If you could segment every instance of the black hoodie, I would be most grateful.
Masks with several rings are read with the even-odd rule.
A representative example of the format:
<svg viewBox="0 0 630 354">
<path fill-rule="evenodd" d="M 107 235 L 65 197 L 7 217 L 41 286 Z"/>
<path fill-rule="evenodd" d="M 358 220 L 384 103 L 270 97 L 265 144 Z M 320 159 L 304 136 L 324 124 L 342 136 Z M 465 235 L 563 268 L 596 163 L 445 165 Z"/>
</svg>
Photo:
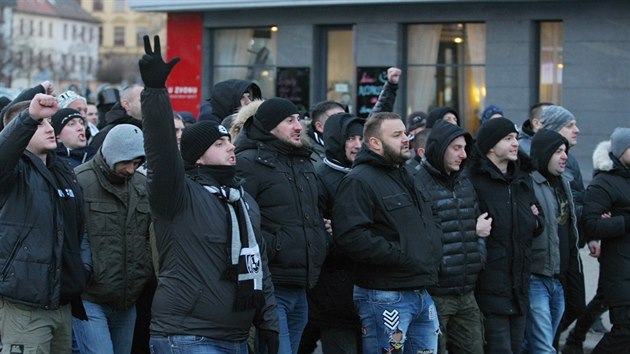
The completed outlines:
<svg viewBox="0 0 630 354">
<path fill-rule="evenodd" d="M 262 97 L 261 91 L 258 85 L 250 81 L 234 79 L 223 81 L 215 84 L 212 90 L 211 96 L 209 100 L 212 108 L 212 119 L 220 123 L 227 117 L 237 112 L 237 111 L 241 106 L 241 99 L 244 93 L 251 87 L 252 95 L 251 100 L 263 98 Z"/>
</svg>

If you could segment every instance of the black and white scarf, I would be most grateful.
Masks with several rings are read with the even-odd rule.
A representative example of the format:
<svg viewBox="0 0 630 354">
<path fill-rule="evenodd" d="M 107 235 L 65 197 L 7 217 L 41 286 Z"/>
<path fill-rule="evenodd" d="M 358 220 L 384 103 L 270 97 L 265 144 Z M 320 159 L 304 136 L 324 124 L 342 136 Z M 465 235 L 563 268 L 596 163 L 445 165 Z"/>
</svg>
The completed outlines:
<svg viewBox="0 0 630 354">
<path fill-rule="evenodd" d="M 234 305 L 234 310 L 239 311 L 258 308 L 264 303 L 263 289 L 263 273 L 262 260 L 259 248 L 248 212 L 248 207 L 242 197 L 245 191 L 240 187 L 233 188 L 225 186 L 218 187 L 205 185 L 204 188 L 227 203 L 230 231 L 229 242 L 230 258 L 224 275 L 224 279 L 235 281 L 237 285 L 237 294 Z"/>
</svg>

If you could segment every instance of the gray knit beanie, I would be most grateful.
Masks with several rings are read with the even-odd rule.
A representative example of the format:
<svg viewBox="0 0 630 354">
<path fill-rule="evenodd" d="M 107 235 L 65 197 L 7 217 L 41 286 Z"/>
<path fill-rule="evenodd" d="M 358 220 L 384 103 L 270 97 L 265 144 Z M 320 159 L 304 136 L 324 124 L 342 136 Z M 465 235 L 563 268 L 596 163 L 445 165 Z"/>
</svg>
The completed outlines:
<svg viewBox="0 0 630 354">
<path fill-rule="evenodd" d="M 611 136 L 611 151 L 615 157 L 620 158 L 629 147 L 630 149 L 630 128 L 626 128 L 616 127 Z"/>
<path fill-rule="evenodd" d="M 102 145 L 101 150 L 102 155 L 109 168 L 113 170 L 116 163 L 133 160 L 137 158 L 145 158 L 143 134 L 142 129 L 130 124 L 119 124 L 110 130 L 107 134 Z"/>
<path fill-rule="evenodd" d="M 551 130 L 558 132 L 567 124 L 571 121 L 575 120 L 575 116 L 569 111 L 563 107 L 555 105 L 552 105 L 543 110 L 540 120 L 543 128 Z"/>
</svg>

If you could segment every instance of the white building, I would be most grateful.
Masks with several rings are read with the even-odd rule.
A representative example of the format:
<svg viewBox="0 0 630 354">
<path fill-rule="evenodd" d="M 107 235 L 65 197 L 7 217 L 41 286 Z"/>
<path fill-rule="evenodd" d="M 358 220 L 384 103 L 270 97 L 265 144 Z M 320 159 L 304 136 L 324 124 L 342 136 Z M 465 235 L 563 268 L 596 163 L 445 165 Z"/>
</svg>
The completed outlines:
<svg viewBox="0 0 630 354">
<path fill-rule="evenodd" d="M 11 59 L 5 66 L 11 74 L 10 81 L 10 86 L 20 88 L 31 87 L 45 80 L 50 80 L 61 88 L 71 84 L 76 84 L 83 90 L 90 81 L 94 79 L 98 66 L 99 32 L 100 21 L 92 16 L 81 8 L 80 4 L 73 0 L 17 0 L 13 10 L 10 42 L 9 46 Z"/>
</svg>

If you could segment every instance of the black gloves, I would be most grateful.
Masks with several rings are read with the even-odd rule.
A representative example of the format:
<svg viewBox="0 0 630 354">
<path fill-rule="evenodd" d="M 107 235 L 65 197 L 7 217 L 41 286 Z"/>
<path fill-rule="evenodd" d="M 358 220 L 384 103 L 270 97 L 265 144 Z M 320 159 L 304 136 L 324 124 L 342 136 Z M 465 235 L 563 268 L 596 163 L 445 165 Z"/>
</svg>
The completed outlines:
<svg viewBox="0 0 630 354">
<path fill-rule="evenodd" d="M 261 352 L 265 352 L 265 349 L 267 349 L 266 353 L 271 354 L 277 354 L 279 349 L 279 335 L 277 332 L 270 330 L 266 330 L 258 329 L 258 339 L 259 345 Z"/>
<path fill-rule="evenodd" d="M 174 66 L 181 60 L 178 56 L 166 64 L 162 57 L 159 36 L 154 36 L 154 47 L 152 51 L 149 38 L 146 34 L 143 38 L 144 40 L 145 54 L 139 61 L 139 68 L 141 75 L 141 77 L 146 87 L 153 88 L 165 88 L 165 84 L 169 74 Z"/>
</svg>

